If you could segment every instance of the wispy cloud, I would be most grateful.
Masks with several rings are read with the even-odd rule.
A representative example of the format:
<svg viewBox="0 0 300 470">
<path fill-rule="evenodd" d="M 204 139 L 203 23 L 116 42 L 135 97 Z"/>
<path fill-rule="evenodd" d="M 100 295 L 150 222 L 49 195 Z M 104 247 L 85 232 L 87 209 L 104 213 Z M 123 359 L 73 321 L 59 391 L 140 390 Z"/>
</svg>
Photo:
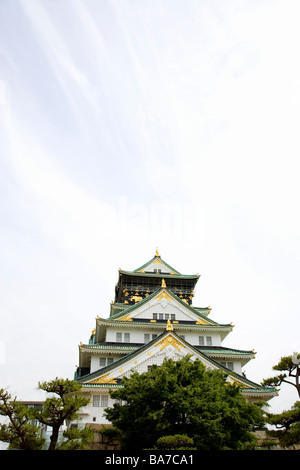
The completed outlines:
<svg viewBox="0 0 300 470">
<path fill-rule="evenodd" d="M 298 25 L 299 1 L 270 0 L 217 2 L 170 0 L 66 0 L 62 1 L 20 0 L 16 2 L 0 2 L 1 20 L 8 23 L 0 31 L 2 53 L 8 73 L 1 78 L 0 97 L 3 110 L 1 151 L 5 159 L 1 200 L 8 224 L 3 230 L 6 244 L 1 253 L 1 269 L 12 277 L 11 293 L 5 297 L 8 318 L 23 318 L 23 309 L 36 328 L 45 328 L 32 314 L 32 305 L 38 310 L 56 279 L 57 264 L 73 275 L 68 301 L 78 302 L 73 289 L 84 265 L 91 273 L 98 297 L 99 275 L 103 283 L 99 290 L 104 297 L 115 280 L 117 266 L 125 260 L 128 268 L 135 268 L 152 255 L 155 245 L 184 272 L 199 270 L 203 275 L 199 302 L 208 302 L 223 315 L 221 322 L 232 321 L 245 326 L 244 342 L 252 341 L 251 327 L 257 350 L 266 348 L 265 331 L 258 332 L 256 321 L 264 322 L 268 329 L 270 316 L 281 319 L 284 298 L 289 299 L 284 311 L 287 319 L 277 332 L 275 321 L 268 347 L 269 355 L 277 351 L 278 340 L 285 341 L 287 355 L 291 340 L 288 329 L 295 324 L 299 293 L 296 286 L 298 279 L 299 230 L 298 211 L 299 103 L 300 64 L 297 51 L 300 35 Z M 65 298 L 65 281 L 69 278 L 62 273 L 62 289 L 56 286 L 51 305 L 61 317 L 60 299 Z M 18 266 L 22 264 L 36 280 L 42 271 L 41 291 L 34 286 L 27 293 L 27 278 Z M 91 288 L 88 280 L 78 315 L 81 319 Z M 15 344 L 15 332 L 9 323 L 7 344 Z M 35 254 L 36 265 L 31 263 L 31 253 L 24 253 L 28 245 Z M 20 27 L 16 37 L 12 32 L 17 23 Z M 18 354 L 15 365 L 21 367 Z M 263 321 L 261 311 L 268 312 Z M 36 303 L 36 290 L 41 303 Z"/>
<path fill-rule="evenodd" d="M 63 91 L 69 102 L 72 112 L 76 113 L 78 119 L 81 121 L 80 110 L 78 107 L 79 97 L 82 96 L 92 108 L 97 112 L 97 102 L 92 84 L 84 70 L 80 68 L 72 56 L 72 53 L 64 37 L 55 25 L 55 21 L 51 19 L 49 12 L 40 1 L 32 0 L 32 2 L 22 1 L 20 2 L 36 36 L 37 42 L 43 50 L 45 58 L 47 58 L 53 73 L 63 90 Z"/>
</svg>

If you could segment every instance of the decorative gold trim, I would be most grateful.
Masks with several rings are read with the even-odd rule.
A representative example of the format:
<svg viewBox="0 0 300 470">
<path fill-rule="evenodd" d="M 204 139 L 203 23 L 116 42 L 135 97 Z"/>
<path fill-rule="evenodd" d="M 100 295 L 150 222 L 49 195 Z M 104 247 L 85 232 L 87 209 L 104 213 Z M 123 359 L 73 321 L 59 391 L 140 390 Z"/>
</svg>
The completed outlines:
<svg viewBox="0 0 300 470">
<path fill-rule="evenodd" d="M 167 329 L 166 327 L 167 331 L 173 331 L 173 327 L 169 319 L 167 321 Z"/>
<path fill-rule="evenodd" d="M 200 319 L 196 321 L 196 324 L 199 325 L 199 324 L 204 325 L 209 325 L 209 323 L 204 321 L 205 320 Z"/>
<path fill-rule="evenodd" d="M 166 288 L 166 283 L 164 279 L 162 279 L 161 287 L 164 288 Z"/>
<path fill-rule="evenodd" d="M 143 297 L 136 295 L 132 295 L 130 298 L 131 302 L 132 300 L 136 301 L 134 302 L 137 303 L 143 299 Z"/>
<path fill-rule="evenodd" d="M 160 351 L 164 349 L 166 347 L 170 345 L 177 349 L 179 351 L 181 351 L 179 345 L 184 348 L 185 348 L 185 346 L 170 334 L 160 342 L 155 345 L 156 346 L 160 346 Z"/>
<path fill-rule="evenodd" d="M 161 292 L 157 297 L 156 300 L 159 301 L 164 298 L 168 300 L 169 301 L 173 300 L 172 299 L 170 295 L 165 291 Z"/>
<path fill-rule="evenodd" d="M 113 377 L 109 378 L 107 377 L 111 374 L 109 373 L 101 377 L 95 379 L 87 383 L 94 384 L 116 384 L 117 382 L 115 378 Z"/>
<path fill-rule="evenodd" d="M 132 321 L 132 316 L 131 318 L 130 314 L 128 314 L 125 316 L 117 319 L 117 321 Z"/>
<path fill-rule="evenodd" d="M 236 384 L 242 388 L 250 388 L 248 387 L 243 383 L 235 378 L 234 378 L 230 376 L 227 381 L 230 385 Z"/>
</svg>

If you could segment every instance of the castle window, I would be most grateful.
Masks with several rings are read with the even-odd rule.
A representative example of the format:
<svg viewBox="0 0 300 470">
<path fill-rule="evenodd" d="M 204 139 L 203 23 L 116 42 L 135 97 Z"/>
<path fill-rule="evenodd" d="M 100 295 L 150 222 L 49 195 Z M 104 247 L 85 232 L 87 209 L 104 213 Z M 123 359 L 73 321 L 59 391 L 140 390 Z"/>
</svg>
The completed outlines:
<svg viewBox="0 0 300 470">
<path fill-rule="evenodd" d="M 100 405 L 100 395 L 93 395 L 93 407 L 99 407 Z"/>
<path fill-rule="evenodd" d="M 150 341 L 150 334 L 144 334 L 144 342 L 147 343 Z"/>
<path fill-rule="evenodd" d="M 130 333 L 124 333 L 124 342 L 130 342 Z"/>
<path fill-rule="evenodd" d="M 108 395 L 93 395 L 93 407 L 107 407 L 108 405 Z"/>
<path fill-rule="evenodd" d="M 208 346 L 212 346 L 212 338 L 213 337 L 209 336 L 206 337 L 202 336 L 197 337 L 199 338 L 199 344 L 200 346 L 204 346 L 206 344 Z"/>
<path fill-rule="evenodd" d="M 123 340 L 122 341 L 123 336 L 122 338 L 122 334 L 123 333 L 119 332 L 117 333 L 116 334 L 116 341 L 118 342 L 122 342 Z M 130 342 L 130 333 L 124 333 L 124 342 Z"/>
<path fill-rule="evenodd" d="M 114 359 L 115 358 L 109 357 L 102 357 L 99 359 L 99 363 L 100 367 L 106 367 L 104 366 L 109 365 L 113 363 Z"/>
<path fill-rule="evenodd" d="M 101 395 L 101 407 L 107 407 L 108 405 L 108 395 Z"/>
<path fill-rule="evenodd" d="M 220 363 L 222 366 L 227 368 L 232 371 L 234 370 L 233 362 L 220 362 Z"/>
<path fill-rule="evenodd" d="M 153 313 L 153 319 L 156 320 L 157 320 L 157 313 Z"/>
<path fill-rule="evenodd" d="M 118 342 L 122 342 L 122 333 L 118 332 L 117 334 L 116 332 L 116 341 Z"/>
<path fill-rule="evenodd" d="M 99 361 L 100 368 L 101 367 L 105 367 L 106 365 L 106 359 L 105 357 L 101 357 Z"/>
</svg>

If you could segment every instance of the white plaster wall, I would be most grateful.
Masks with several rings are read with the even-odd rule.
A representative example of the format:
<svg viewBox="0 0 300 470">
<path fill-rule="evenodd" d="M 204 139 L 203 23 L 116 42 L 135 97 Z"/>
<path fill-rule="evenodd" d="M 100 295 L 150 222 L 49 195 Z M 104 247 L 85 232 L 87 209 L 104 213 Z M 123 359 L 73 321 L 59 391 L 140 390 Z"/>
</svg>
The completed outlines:
<svg viewBox="0 0 300 470">
<path fill-rule="evenodd" d="M 117 338 L 117 333 L 122 333 L 122 342 L 125 342 L 124 333 L 130 333 L 130 343 L 144 343 L 144 334 L 146 333 L 150 334 L 150 338 L 152 339 L 152 335 L 155 334 L 160 335 L 165 329 L 165 327 L 159 328 L 125 328 L 120 325 L 119 329 L 114 327 L 108 329 L 106 337 L 106 342 L 116 342 Z M 199 336 L 203 336 L 205 338 L 204 345 L 209 345 L 206 340 L 206 337 L 212 337 L 212 346 L 221 346 L 221 338 L 219 333 L 201 330 L 196 332 L 185 330 L 177 324 L 173 324 L 174 329 L 179 336 L 184 335 L 186 341 L 193 345 L 199 345 Z"/>
<path fill-rule="evenodd" d="M 158 259 L 154 260 L 154 261 L 144 268 L 146 272 L 154 272 L 154 270 L 161 270 L 161 273 L 170 273 L 171 271 L 172 270 L 163 263 L 163 262 Z"/>
<path fill-rule="evenodd" d="M 242 369 L 241 362 L 237 361 L 233 361 L 234 365 L 234 372 L 238 373 L 238 374 L 242 375 Z"/>
<path fill-rule="evenodd" d="M 93 406 L 93 395 L 108 395 L 108 407 L 112 407 L 115 402 L 109 395 L 108 389 L 103 391 L 95 391 L 89 395 L 90 401 L 88 405 L 81 409 L 80 419 L 79 423 L 82 424 L 88 423 L 103 424 L 107 424 L 111 423 L 105 418 L 104 411 L 105 407 L 100 406 L 98 407 Z M 101 399 L 100 404 L 101 406 Z"/>
<path fill-rule="evenodd" d="M 97 354 L 99 353 L 95 353 L 91 356 L 91 360 L 90 371 L 91 373 L 98 370 L 102 368 L 100 365 L 100 357 L 106 357 L 104 358 L 112 357 L 114 358 L 114 362 L 118 360 L 120 358 L 124 356 L 122 355 L 110 355 L 109 353 L 105 353 Z"/>
<path fill-rule="evenodd" d="M 170 301 L 163 297 L 160 301 L 154 299 L 146 304 L 141 306 L 139 309 L 132 312 L 132 316 L 145 319 L 153 319 L 153 313 L 171 314 L 175 314 L 176 320 L 189 320 L 193 321 L 198 319 L 197 314 L 192 312 L 182 304 L 174 300 Z"/>
</svg>

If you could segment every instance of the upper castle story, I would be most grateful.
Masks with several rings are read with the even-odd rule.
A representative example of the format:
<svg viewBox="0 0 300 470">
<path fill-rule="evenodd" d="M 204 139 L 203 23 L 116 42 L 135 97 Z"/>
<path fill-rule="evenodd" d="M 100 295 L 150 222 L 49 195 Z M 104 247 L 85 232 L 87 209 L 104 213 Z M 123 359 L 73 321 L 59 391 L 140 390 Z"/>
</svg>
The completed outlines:
<svg viewBox="0 0 300 470">
<path fill-rule="evenodd" d="M 115 287 L 115 297 L 114 302 L 115 308 L 113 307 L 111 312 L 111 316 L 115 314 L 118 304 L 132 305 L 142 300 L 160 288 L 163 281 L 168 289 L 182 300 L 192 306 L 192 301 L 196 284 L 199 278 L 199 274 L 185 275 L 179 272 L 163 260 L 156 249 L 155 256 L 145 264 L 133 271 L 119 270 L 119 276 L 118 281 Z"/>
</svg>

